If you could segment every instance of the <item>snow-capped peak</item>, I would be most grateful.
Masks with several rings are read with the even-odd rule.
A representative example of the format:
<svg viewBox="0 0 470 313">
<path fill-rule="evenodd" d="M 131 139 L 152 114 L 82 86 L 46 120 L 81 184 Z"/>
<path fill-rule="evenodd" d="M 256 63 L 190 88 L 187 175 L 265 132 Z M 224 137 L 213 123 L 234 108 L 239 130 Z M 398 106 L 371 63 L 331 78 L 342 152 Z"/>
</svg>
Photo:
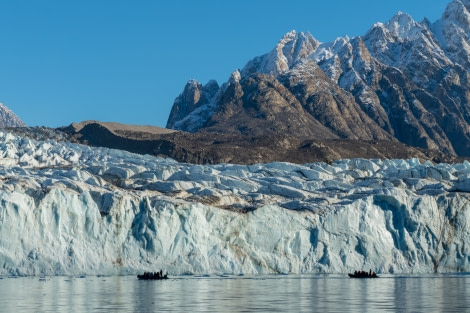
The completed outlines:
<svg viewBox="0 0 470 313">
<path fill-rule="evenodd" d="M 288 32 L 287 32 L 279 42 L 280 45 L 280 43 L 284 43 L 284 44 L 293 40 L 295 40 L 295 39 L 297 35 L 297 31 L 296 30 L 292 30 Z"/>
<path fill-rule="evenodd" d="M 470 0 L 453 0 L 447 7 L 440 20 L 433 24 L 432 28 L 449 58 L 455 63 L 459 64 L 466 68 L 470 67 L 470 40 L 469 36 L 470 30 Z"/>
<path fill-rule="evenodd" d="M 411 39 L 421 32 L 423 28 L 420 24 L 413 20 L 411 16 L 402 12 L 398 12 L 393 18 L 384 25 L 390 32 L 393 36 L 402 40 Z"/>
<path fill-rule="evenodd" d="M 0 127 L 26 127 L 26 124 L 13 112 L 6 106 L 4 104 L 0 103 Z"/>
<path fill-rule="evenodd" d="M 442 17 L 443 21 L 447 24 L 453 24 L 464 29 L 467 33 L 470 29 L 470 0 L 464 0 L 466 1 L 459 0 L 455 0 L 449 4 L 446 9 Z"/>
<path fill-rule="evenodd" d="M 312 54 L 319 45 L 319 41 L 314 38 L 310 33 L 298 32 L 292 30 L 284 35 L 273 50 L 267 54 L 255 58 L 247 63 L 241 72 L 241 76 L 247 76 L 255 72 L 266 73 L 277 76 L 289 70 L 296 61 L 307 57 Z"/>
<path fill-rule="evenodd" d="M 234 71 L 231 75 L 229 79 L 229 82 L 232 83 L 238 83 L 241 79 L 241 74 L 239 70 L 238 69 Z"/>
</svg>

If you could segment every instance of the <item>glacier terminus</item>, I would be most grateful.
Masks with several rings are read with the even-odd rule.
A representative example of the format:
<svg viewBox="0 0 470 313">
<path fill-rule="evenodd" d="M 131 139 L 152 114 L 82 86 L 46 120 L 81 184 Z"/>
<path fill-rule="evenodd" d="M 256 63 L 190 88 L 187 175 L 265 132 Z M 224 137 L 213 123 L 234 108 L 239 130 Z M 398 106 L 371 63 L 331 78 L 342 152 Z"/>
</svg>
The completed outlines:
<svg viewBox="0 0 470 313">
<path fill-rule="evenodd" d="M 100 275 L 133 274 L 147 270 L 164 269 L 171 275 L 200 274 L 347 273 L 359 268 L 371 269 L 378 273 L 422 273 L 470 271 L 470 163 L 436 164 L 416 159 L 402 160 L 380 160 L 352 159 L 333 162 L 304 164 L 278 163 L 247 165 L 224 164 L 212 165 L 192 165 L 152 156 L 49 140 L 38 141 L 6 132 L 0 132 L 0 275 Z"/>
</svg>

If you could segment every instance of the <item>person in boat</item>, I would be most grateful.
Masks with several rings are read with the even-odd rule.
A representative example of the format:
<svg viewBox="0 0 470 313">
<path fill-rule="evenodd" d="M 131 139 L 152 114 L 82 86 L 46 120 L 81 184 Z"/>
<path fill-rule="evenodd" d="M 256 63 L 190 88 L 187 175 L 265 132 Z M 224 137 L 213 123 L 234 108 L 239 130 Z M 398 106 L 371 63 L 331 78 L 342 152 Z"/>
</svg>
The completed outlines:
<svg viewBox="0 0 470 313">
<path fill-rule="evenodd" d="M 368 272 L 366 272 L 362 270 L 358 271 L 356 270 L 355 269 L 354 274 L 349 274 L 350 277 L 361 278 L 376 278 L 378 277 L 376 273 L 371 270 Z"/>
<path fill-rule="evenodd" d="M 168 279 L 168 274 L 163 275 L 163 271 L 161 270 L 158 272 L 144 272 L 143 275 L 137 275 L 137 276 L 139 279 L 152 280 Z"/>
</svg>

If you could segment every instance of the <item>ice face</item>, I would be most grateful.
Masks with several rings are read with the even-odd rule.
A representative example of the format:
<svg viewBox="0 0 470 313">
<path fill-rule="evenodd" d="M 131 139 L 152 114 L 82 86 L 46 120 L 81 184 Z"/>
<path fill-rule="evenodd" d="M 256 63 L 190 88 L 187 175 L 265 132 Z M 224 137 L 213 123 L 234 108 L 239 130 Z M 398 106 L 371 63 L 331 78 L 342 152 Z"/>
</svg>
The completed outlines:
<svg viewBox="0 0 470 313">
<path fill-rule="evenodd" d="M 435 165 L 429 162 L 422 164 L 416 159 L 404 160 L 340 160 L 333 164 L 317 163 L 299 165 L 287 163 L 244 165 L 194 165 L 178 163 L 172 160 L 133 154 L 122 151 L 49 141 L 36 141 L 0 132 L 0 274 L 53 275 L 98 274 L 126 274 L 163 269 L 173 275 L 189 273 L 210 274 L 329 273 L 344 273 L 364 268 L 389 273 L 469 271 L 470 215 L 468 196 L 470 189 L 470 163 Z"/>
</svg>

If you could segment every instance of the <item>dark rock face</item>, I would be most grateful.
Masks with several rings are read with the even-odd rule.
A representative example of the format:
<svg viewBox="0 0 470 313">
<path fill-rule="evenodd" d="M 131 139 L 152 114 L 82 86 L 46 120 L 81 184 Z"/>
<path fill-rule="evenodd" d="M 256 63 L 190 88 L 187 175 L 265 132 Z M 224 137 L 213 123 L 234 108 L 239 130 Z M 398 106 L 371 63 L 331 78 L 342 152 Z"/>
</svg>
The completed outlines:
<svg viewBox="0 0 470 313">
<path fill-rule="evenodd" d="M 320 133 L 319 139 L 332 139 L 338 137 L 313 117 L 305 111 L 301 104 L 284 85 L 272 76 L 263 74 L 254 74 L 240 81 L 231 83 L 227 88 L 218 105 L 218 110 L 212 115 L 203 128 L 206 132 L 225 133 L 256 137 L 280 134 L 297 136 L 301 138 L 309 138 Z M 300 128 L 294 125 L 304 125 Z"/>
<path fill-rule="evenodd" d="M 380 140 L 376 141 L 369 141 L 345 139 L 303 140 L 296 136 L 282 135 L 245 136 L 240 134 L 223 134 L 212 132 L 199 131 L 195 133 L 179 132 L 171 133 L 138 128 L 133 129 L 127 125 L 112 125 L 95 121 L 86 123 L 79 127 L 71 126 L 55 130 L 29 129 L 21 129 L 11 130 L 17 133 L 21 130 L 21 134 L 33 138 L 42 138 L 46 135 L 51 138 L 76 142 L 93 146 L 99 146 L 130 151 L 131 152 L 172 158 L 179 162 L 202 164 L 230 163 L 245 164 L 266 163 L 280 161 L 296 163 L 325 162 L 332 162 L 338 159 L 362 158 L 405 159 L 416 157 L 422 160 L 431 160 L 435 162 L 445 162 L 450 163 L 462 160 L 435 150 L 417 149 L 395 141 Z"/>
<path fill-rule="evenodd" d="M 376 123 L 368 114 L 364 112 L 360 106 L 350 94 L 341 88 L 335 83 L 311 60 L 297 64 L 295 68 L 280 76 L 279 79 L 287 89 L 291 91 L 292 93 L 301 104 L 305 111 L 338 137 L 343 138 L 367 140 L 394 140 L 394 137 L 389 134 Z M 315 138 L 315 132 L 312 138 Z"/>
<path fill-rule="evenodd" d="M 219 90 L 219 86 L 215 80 L 210 81 L 204 86 L 194 80 L 190 80 L 186 85 L 182 94 L 176 98 L 169 117 L 167 124 L 172 126 L 174 128 L 182 128 L 194 131 L 195 130 L 190 120 L 185 120 L 186 116 L 197 111 L 198 116 L 202 119 L 207 119 L 209 115 L 204 112 L 208 110 L 204 108 L 209 105 Z"/>
<path fill-rule="evenodd" d="M 210 93 L 199 86 L 200 94 L 208 94 L 204 99 L 196 101 L 193 96 L 187 97 L 187 88 L 176 100 L 167 127 L 190 132 L 202 131 L 219 134 L 235 134 L 243 136 L 289 136 L 305 140 L 347 139 L 364 141 L 373 140 L 395 141 L 423 149 L 439 150 L 451 155 L 470 157 L 470 85 L 469 78 L 470 50 L 469 21 L 470 1 L 455 0 L 448 5 L 440 20 L 432 23 L 426 20 L 420 23 L 416 22 L 408 15 L 400 12 L 385 24 L 377 23 L 363 37 L 339 38 L 332 43 L 319 43 L 309 34 L 291 32 L 285 35 L 271 52 L 253 59 L 239 72 L 235 72 L 230 80 L 219 88 L 212 88 Z"/>
</svg>

